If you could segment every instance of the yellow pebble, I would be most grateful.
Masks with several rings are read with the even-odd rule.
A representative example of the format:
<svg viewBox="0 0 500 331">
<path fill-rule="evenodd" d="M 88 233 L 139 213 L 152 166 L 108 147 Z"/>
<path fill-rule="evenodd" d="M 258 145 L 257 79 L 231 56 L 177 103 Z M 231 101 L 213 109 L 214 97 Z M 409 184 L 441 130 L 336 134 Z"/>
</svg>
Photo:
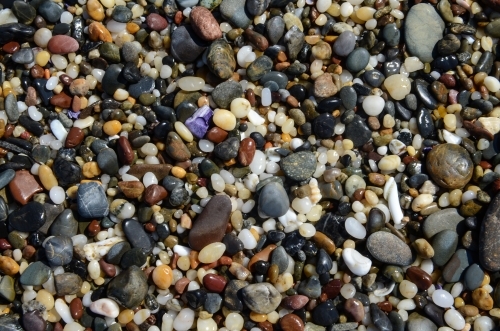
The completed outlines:
<svg viewBox="0 0 500 331">
<path fill-rule="evenodd" d="M 51 310 L 54 306 L 54 296 L 47 291 L 48 290 L 42 289 L 38 291 L 36 298 L 36 300 L 45 306 L 46 310 Z"/>
<path fill-rule="evenodd" d="M 456 297 L 454 300 L 454 306 L 457 308 L 459 308 L 465 305 L 465 304 L 464 300 L 460 297 Z"/>
<path fill-rule="evenodd" d="M 5 256 L 0 256 L 0 271 L 4 274 L 11 276 L 13 276 L 18 273 L 20 268 L 17 262 L 13 259 L 9 257 Z"/>
<path fill-rule="evenodd" d="M 483 280 L 480 286 L 481 287 L 482 287 L 489 284 L 490 282 L 490 278 L 489 274 L 485 273 Z"/>
<path fill-rule="evenodd" d="M 348 240 L 345 241 L 343 245 L 343 248 L 355 248 L 355 244 L 353 240 L 348 239 Z"/>
<path fill-rule="evenodd" d="M 181 256 L 177 261 L 177 267 L 183 271 L 185 271 L 189 270 L 191 265 L 190 266 L 190 261 L 188 256 Z"/>
<path fill-rule="evenodd" d="M 172 175 L 178 178 L 184 178 L 186 175 L 186 171 L 182 168 L 178 166 L 174 166 L 173 168 L 172 166 L 171 173 Z"/>
<path fill-rule="evenodd" d="M 286 133 L 283 133 L 281 137 L 284 142 L 290 142 L 291 140 L 291 138 L 290 134 Z"/>
<path fill-rule="evenodd" d="M 171 268 L 167 265 L 160 265 L 153 270 L 152 277 L 153 281 L 158 288 L 163 289 L 165 290 L 169 288 L 172 283 L 173 279 L 173 272 Z"/>
<path fill-rule="evenodd" d="M 66 192 L 67 196 L 71 199 L 76 199 L 78 188 L 79 187 L 75 185 L 67 189 Z"/>
<path fill-rule="evenodd" d="M 106 122 L 103 127 L 103 131 L 108 135 L 111 136 L 115 135 L 119 133 L 121 129 L 121 124 L 119 121 L 115 120 L 111 120 L 111 121 Z"/>
<path fill-rule="evenodd" d="M 93 178 L 101 174 L 101 170 L 98 165 L 97 162 L 93 161 L 92 162 L 88 162 L 83 165 L 83 175 L 87 178 Z"/>
<path fill-rule="evenodd" d="M 58 181 L 53 173 L 52 169 L 48 166 L 43 164 L 39 166 L 39 168 L 38 173 L 40 181 L 46 190 L 50 190 L 52 188 L 56 186 L 58 186 Z"/>
<path fill-rule="evenodd" d="M 46 65 L 50 59 L 50 53 L 46 51 L 42 51 L 38 53 L 37 54 L 35 58 L 35 63 L 42 67 Z"/>
<path fill-rule="evenodd" d="M 265 314 L 259 314 L 255 312 L 252 311 L 250 314 L 250 319 L 255 322 L 260 323 L 258 322 L 263 322 L 267 320 L 267 315 Z"/>
<path fill-rule="evenodd" d="M 130 322 L 131 322 L 134 316 L 134 311 L 130 309 L 124 309 L 118 316 L 118 321 L 121 325 L 125 325 Z"/>
<path fill-rule="evenodd" d="M 254 237 L 256 241 L 258 241 L 260 237 L 257 231 L 253 228 L 251 228 L 250 231 L 253 236 Z"/>
</svg>

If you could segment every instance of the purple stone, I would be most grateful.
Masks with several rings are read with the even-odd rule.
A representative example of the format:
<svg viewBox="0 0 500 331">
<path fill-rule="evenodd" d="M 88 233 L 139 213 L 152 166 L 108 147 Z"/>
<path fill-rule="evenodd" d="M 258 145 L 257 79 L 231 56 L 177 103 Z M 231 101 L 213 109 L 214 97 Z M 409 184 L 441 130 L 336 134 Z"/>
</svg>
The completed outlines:
<svg viewBox="0 0 500 331">
<path fill-rule="evenodd" d="M 211 108 L 205 105 L 197 110 L 191 117 L 186 120 L 185 125 L 191 132 L 195 136 L 200 139 L 204 137 L 208 129 L 209 124 L 208 124 L 213 115 Z"/>
</svg>

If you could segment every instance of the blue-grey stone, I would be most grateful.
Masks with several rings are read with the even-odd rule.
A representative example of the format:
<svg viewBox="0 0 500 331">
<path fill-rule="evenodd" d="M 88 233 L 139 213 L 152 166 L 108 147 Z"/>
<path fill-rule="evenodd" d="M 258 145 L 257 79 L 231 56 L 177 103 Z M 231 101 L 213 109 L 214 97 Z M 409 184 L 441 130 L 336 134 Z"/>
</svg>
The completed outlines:
<svg viewBox="0 0 500 331">
<path fill-rule="evenodd" d="M 34 60 L 34 54 L 31 48 L 29 47 L 24 47 L 15 52 L 12 56 L 12 61 L 19 64 L 28 64 L 33 62 Z"/>
<path fill-rule="evenodd" d="M 260 192 L 259 199 L 259 212 L 264 214 L 270 217 L 280 217 L 286 214 L 289 208 L 289 201 L 288 196 L 283 186 L 275 182 L 270 182 L 264 186 Z"/>
<path fill-rule="evenodd" d="M 105 148 L 101 150 L 97 156 L 97 162 L 99 167 L 105 175 L 106 174 L 112 176 L 116 175 L 118 173 L 119 167 L 118 158 L 116 153 L 113 149 L 109 148 Z"/>
<path fill-rule="evenodd" d="M 234 99 L 239 97 L 243 94 L 243 90 L 240 84 L 232 80 L 228 80 L 228 81 L 218 84 L 212 92 L 212 97 L 215 103 L 220 107 L 227 110 L 230 104 Z"/>
<path fill-rule="evenodd" d="M 423 63 L 430 63 L 434 58 L 433 51 L 436 44 L 443 36 L 443 31 L 445 27 L 445 23 L 432 5 L 425 3 L 421 3 L 411 7 L 405 19 L 405 28 L 404 30 L 406 46 L 410 54 L 418 57 Z"/>
<path fill-rule="evenodd" d="M 7 117 L 10 123 L 11 122 L 16 122 L 19 118 L 20 114 L 18 108 L 17 101 L 15 95 L 12 93 L 10 93 L 5 97 L 4 102 L 4 108 L 6 112 Z"/>
<path fill-rule="evenodd" d="M 219 7 L 222 17 L 232 23 L 230 24 L 239 28 L 247 28 L 251 24 L 252 20 L 252 16 L 247 12 L 245 4 L 246 0 L 223 0 Z"/>
<path fill-rule="evenodd" d="M 14 178 L 16 173 L 15 174 L 15 170 L 11 169 L 7 169 L 0 173 L 0 189 L 1 189 L 8 185 Z"/>
<path fill-rule="evenodd" d="M 431 243 L 435 253 L 434 257 L 432 259 L 434 263 L 438 266 L 444 266 L 450 259 L 454 253 L 456 249 L 458 242 L 458 236 L 456 232 L 451 230 L 443 230 L 434 236 Z"/>
<path fill-rule="evenodd" d="M 74 217 L 73 213 L 71 209 L 65 209 L 60 215 L 56 217 L 55 221 L 52 224 L 50 228 L 50 235 L 57 236 L 64 236 L 71 237 L 77 234 L 78 228 L 78 222 Z"/>
<path fill-rule="evenodd" d="M 353 51 L 349 54 L 346 60 L 346 67 L 350 72 L 355 73 L 356 73 L 362 70 L 366 67 L 368 63 L 370 58 L 370 54 L 365 48 L 359 47 Z"/>
<path fill-rule="evenodd" d="M 99 184 L 95 182 L 81 183 L 77 192 L 78 213 L 81 217 L 88 218 L 100 218 L 108 215 L 109 211 L 109 206 L 104 188 Z"/>
<path fill-rule="evenodd" d="M 342 57 L 347 56 L 354 50 L 355 45 L 356 41 L 356 37 L 353 32 L 349 31 L 343 31 L 335 41 L 332 48 L 335 54 Z"/>
<path fill-rule="evenodd" d="M 49 278 L 52 272 L 50 267 L 39 261 L 31 263 L 22 274 L 19 281 L 22 285 L 35 286 L 41 285 L 46 282 Z"/>
<path fill-rule="evenodd" d="M 62 266 L 66 265 L 71 262 L 73 255 L 73 243 L 70 237 L 64 236 L 53 236 L 46 240 L 44 247 L 47 259 L 51 266 Z"/>
<path fill-rule="evenodd" d="M 266 28 L 268 40 L 270 43 L 270 45 L 274 45 L 278 43 L 279 40 L 283 37 L 285 30 L 285 23 L 282 17 L 278 16 L 274 16 L 266 22 Z"/>
<path fill-rule="evenodd" d="M 464 219 L 458 212 L 456 208 L 448 208 L 436 212 L 427 217 L 423 223 L 422 228 L 425 238 L 430 239 L 436 234 L 444 230 L 450 230 L 457 231 L 459 226 Z"/>
<path fill-rule="evenodd" d="M 484 277 L 485 274 L 481 267 L 477 264 L 473 264 L 466 269 L 464 276 L 464 280 L 463 278 L 465 288 L 471 291 L 475 290 L 476 289 L 482 284 Z"/>
<path fill-rule="evenodd" d="M 60 19 L 62 12 L 63 14 L 63 9 L 57 3 L 50 1 L 45 1 L 38 7 L 38 11 L 41 16 L 46 20 L 51 23 L 55 23 Z"/>
<path fill-rule="evenodd" d="M 138 83 L 130 85 L 128 89 L 129 94 L 133 97 L 135 98 L 139 98 L 141 94 L 146 93 L 150 93 L 154 90 L 155 84 L 155 82 L 153 78 L 148 76 L 144 76 Z"/>
</svg>

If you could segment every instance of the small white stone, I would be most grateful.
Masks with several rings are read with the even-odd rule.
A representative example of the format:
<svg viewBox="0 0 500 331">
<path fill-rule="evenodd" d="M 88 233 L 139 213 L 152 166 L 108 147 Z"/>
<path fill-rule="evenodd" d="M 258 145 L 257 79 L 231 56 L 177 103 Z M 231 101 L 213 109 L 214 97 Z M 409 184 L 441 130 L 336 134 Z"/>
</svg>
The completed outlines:
<svg viewBox="0 0 500 331">
<path fill-rule="evenodd" d="M 114 301 L 110 299 L 106 298 L 102 298 L 95 301 L 90 305 L 90 310 L 95 313 L 103 316 L 115 318 L 119 316 L 120 310 L 118 304 Z"/>
<path fill-rule="evenodd" d="M 71 313 L 69 307 L 64 300 L 59 298 L 55 302 L 55 308 L 57 312 L 61 317 L 64 321 L 66 323 L 70 323 L 74 322 L 74 320 L 71 315 Z"/>
<path fill-rule="evenodd" d="M 65 198 L 65 192 L 63 188 L 59 186 L 55 186 L 51 188 L 49 194 L 50 198 L 54 203 L 55 204 L 60 204 L 64 202 Z"/>
<path fill-rule="evenodd" d="M 342 252 L 342 256 L 346 264 L 350 271 L 358 276 L 362 276 L 366 275 L 369 271 L 372 263 L 370 259 L 362 255 L 354 249 L 350 248 L 345 248 Z"/>
<path fill-rule="evenodd" d="M 493 329 L 495 325 L 493 320 L 490 317 L 486 316 L 479 316 L 474 322 L 474 331 L 489 331 Z"/>
<path fill-rule="evenodd" d="M 199 252 L 198 259 L 201 263 L 206 263 L 206 264 L 214 262 L 221 258 L 224 253 L 226 249 L 226 245 L 220 242 L 216 242 L 210 244 L 206 246 Z"/>
<path fill-rule="evenodd" d="M 250 231 L 251 230 L 245 229 L 243 229 L 238 235 L 238 237 L 242 242 L 244 246 L 245 249 L 253 249 L 257 246 L 257 242 L 255 238 Z"/>
<path fill-rule="evenodd" d="M 432 293 L 432 299 L 435 304 L 443 308 L 449 308 L 453 306 L 454 301 L 452 296 L 448 291 L 440 289 L 436 290 Z"/>
<path fill-rule="evenodd" d="M 238 313 L 231 313 L 227 315 L 227 316 L 224 323 L 227 329 L 233 331 L 238 331 L 242 329 L 244 325 L 244 320 L 242 316 Z"/>
<path fill-rule="evenodd" d="M 445 321 L 448 325 L 449 326 L 455 330 L 462 330 L 465 326 L 465 321 L 463 317 L 458 311 L 453 309 L 450 309 L 445 312 L 444 317 Z"/>
<path fill-rule="evenodd" d="M 378 116 L 383 110 L 385 103 L 384 99 L 382 97 L 374 95 L 369 95 L 371 96 L 366 96 L 362 104 L 364 110 L 367 115 L 372 116 Z"/>
<path fill-rule="evenodd" d="M 61 122 L 60 121 L 56 119 L 56 120 L 51 121 L 50 126 L 52 133 L 57 139 L 61 141 L 65 141 L 66 137 L 68 134 L 68 133 Z"/>
<path fill-rule="evenodd" d="M 353 237 L 357 239 L 364 239 L 366 236 L 366 228 L 356 219 L 352 217 L 348 217 L 345 222 L 345 227 L 347 232 Z"/>
<path fill-rule="evenodd" d="M 83 248 L 86 259 L 89 261 L 97 260 L 98 261 L 105 255 L 108 253 L 112 246 L 119 242 L 124 241 L 124 238 L 116 236 L 105 240 L 87 244 Z"/>
<path fill-rule="evenodd" d="M 194 311 L 193 310 L 188 308 L 184 308 L 178 313 L 173 322 L 173 326 L 174 330 L 179 331 L 188 331 L 191 327 L 194 321 L 195 315 Z"/>
</svg>

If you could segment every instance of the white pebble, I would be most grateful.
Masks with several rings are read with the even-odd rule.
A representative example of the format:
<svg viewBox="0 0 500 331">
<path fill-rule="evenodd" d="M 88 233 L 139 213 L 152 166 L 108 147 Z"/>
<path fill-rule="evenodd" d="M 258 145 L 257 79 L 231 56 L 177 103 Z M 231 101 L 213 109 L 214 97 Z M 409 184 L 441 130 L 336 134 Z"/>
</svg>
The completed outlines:
<svg viewBox="0 0 500 331">
<path fill-rule="evenodd" d="M 352 217 L 348 217 L 345 222 L 345 227 L 347 232 L 353 237 L 357 239 L 364 239 L 366 236 L 366 229 L 359 221 Z"/>
<path fill-rule="evenodd" d="M 432 299 L 435 304 L 443 308 L 448 308 L 453 306 L 454 301 L 452 296 L 449 292 L 445 290 L 439 289 L 440 290 L 435 290 L 432 294 Z"/>
<path fill-rule="evenodd" d="M 371 95 L 364 98 L 362 105 L 364 110 L 367 115 L 372 116 L 378 116 L 383 110 L 385 103 L 384 99 L 382 97 L 374 95 Z"/>
<path fill-rule="evenodd" d="M 193 310 L 188 308 L 184 308 L 178 313 L 173 322 L 173 328 L 177 331 L 188 331 L 191 327 L 194 321 L 195 315 L 195 314 Z"/>
<path fill-rule="evenodd" d="M 465 321 L 463 317 L 458 311 L 453 309 L 450 309 L 445 312 L 444 317 L 445 321 L 449 326 L 455 330 L 462 330 L 465 326 Z"/>
<path fill-rule="evenodd" d="M 120 310 L 118 304 L 114 301 L 110 299 L 106 298 L 102 298 L 95 301 L 90 305 L 90 310 L 95 313 L 103 316 L 115 318 L 119 316 Z"/>
<path fill-rule="evenodd" d="M 238 237 L 242 242 L 244 246 L 245 249 L 253 249 L 257 246 L 257 242 L 255 238 L 250 231 L 251 230 L 245 229 L 243 229 L 238 235 Z"/>
<path fill-rule="evenodd" d="M 65 198 L 65 192 L 63 188 L 59 186 L 55 186 L 51 188 L 49 194 L 50 198 L 54 203 L 55 204 L 60 204 L 64 202 Z"/>
<path fill-rule="evenodd" d="M 342 252 L 342 256 L 347 266 L 351 272 L 359 276 L 364 276 L 369 272 L 372 263 L 370 259 L 362 255 L 354 249 L 350 248 L 345 248 Z"/>
</svg>

